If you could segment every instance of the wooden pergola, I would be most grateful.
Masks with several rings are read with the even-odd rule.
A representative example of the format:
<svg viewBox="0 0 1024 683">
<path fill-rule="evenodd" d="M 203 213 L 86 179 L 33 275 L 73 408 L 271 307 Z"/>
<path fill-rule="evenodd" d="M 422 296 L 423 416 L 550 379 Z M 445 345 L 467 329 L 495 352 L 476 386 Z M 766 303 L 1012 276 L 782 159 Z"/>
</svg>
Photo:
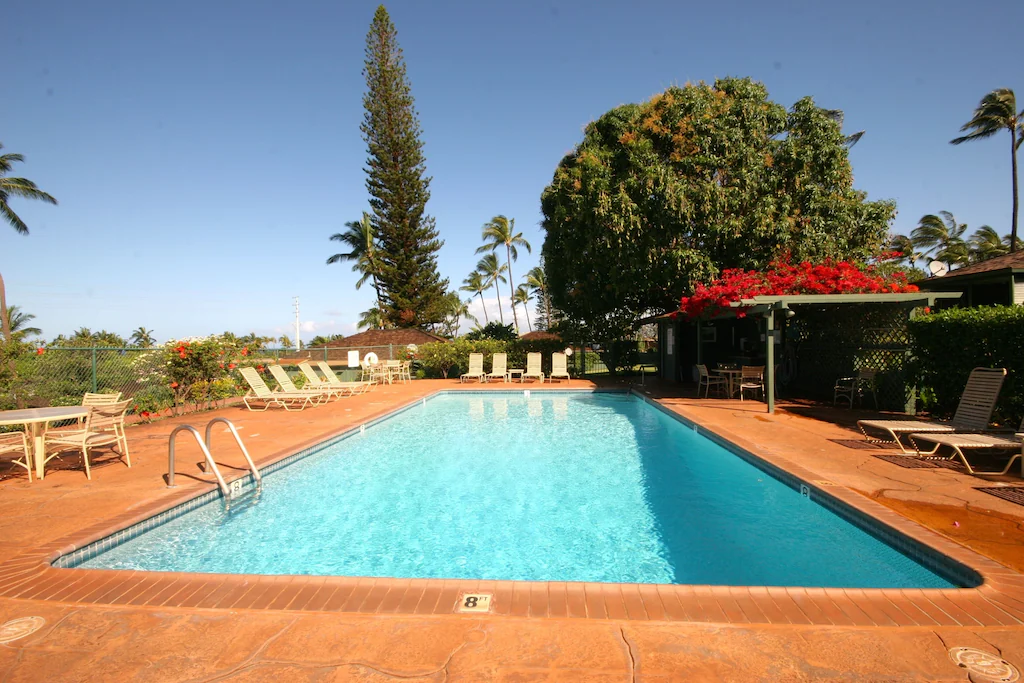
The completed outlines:
<svg viewBox="0 0 1024 683">
<path fill-rule="evenodd" d="M 748 316 L 762 315 L 766 322 L 765 347 L 765 397 L 768 412 L 773 414 L 775 407 L 775 347 L 778 342 L 777 336 L 776 315 L 791 317 L 797 314 L 792 307 L 797 306 L 862 304 L 896 305 L 902 308 L 934 306 L 938 300 L 958 299 L 963 295 L 959 292 L 916 292 L 910 293 L 823 294 L 775 295 L 760 295 L 730 303 L 731 310 L 717 314 L 716 319 L 735 317 L 741 312 Z M 697 362 L 702 363 L 701 344 L 697 344 Z M 700 337 L 700 321 L 697 325 L 698 340 Z"/>
</svg>

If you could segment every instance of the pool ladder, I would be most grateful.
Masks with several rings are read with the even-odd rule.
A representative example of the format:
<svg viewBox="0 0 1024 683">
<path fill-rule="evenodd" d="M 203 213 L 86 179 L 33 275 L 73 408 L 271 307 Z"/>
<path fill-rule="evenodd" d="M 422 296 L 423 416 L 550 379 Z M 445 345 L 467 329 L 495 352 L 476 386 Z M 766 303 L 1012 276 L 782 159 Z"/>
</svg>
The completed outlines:
<svg viewBox="0 0 1024 683">
<path fill-rule="evenodd" d="M 262 487 L 262 478 L 242 441 L 234 424 L 226 418 L 218 417 L 208 422 L 205 428 L 205 441 L 201 437 L 199 431 L 191 425 L 180 425 L 172 431 L 169 438 L 167 488 L 174 488 L 175 466 L 175 446 L 177 434 L 185 430 L 194 436 L 203 453 L 207 466 L 211 469 L 216 478 L 219 487 L 224 497 L 230 500 L 233 496 L 233 487 L 229 488 L 213 458 L 210 449 L 213 425 L 217 423 L 223 423 L 227 425 L 246 461 L 258 489 Z M 239 486 L 236 492 L 240 491 L 240 482 L 236 481 Z"/>
</svg>

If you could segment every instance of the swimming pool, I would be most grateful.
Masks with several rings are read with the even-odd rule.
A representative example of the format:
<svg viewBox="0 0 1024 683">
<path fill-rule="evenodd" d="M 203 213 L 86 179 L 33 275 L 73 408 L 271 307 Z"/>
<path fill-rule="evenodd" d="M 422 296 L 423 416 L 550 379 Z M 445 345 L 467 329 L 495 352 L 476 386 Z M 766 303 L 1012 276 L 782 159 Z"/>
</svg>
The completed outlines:
<svg viewBox="0 0 1024 683">
<path fill-rule="evenodd" d="M 81 567 L 194 572 L 576 581 L 881 588 L 896 587 L 940 588 L 955 585 L 934 562 L 935 572 L 824 506 L 671 416 L 630 394 L 557 392 L 443 393 L 267 475 L 259 502 L 227 510 L 216 500 L 98 552 L 85 552 L 69 564 Z"/>
</svg>

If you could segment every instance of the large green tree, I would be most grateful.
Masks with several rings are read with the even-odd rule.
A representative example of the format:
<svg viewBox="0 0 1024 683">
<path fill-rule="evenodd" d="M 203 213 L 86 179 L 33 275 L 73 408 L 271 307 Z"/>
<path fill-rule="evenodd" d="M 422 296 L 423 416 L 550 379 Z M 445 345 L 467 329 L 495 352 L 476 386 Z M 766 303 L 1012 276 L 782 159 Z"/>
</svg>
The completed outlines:
<svg viewBox="0 0 1024 683">
<path fill-rule="evenodd" d="M 23 155 L 12 153 L 0 154 L 0 217 L 9 224 L 21 235 L 29 235 L 28 227 L 9 205 L 9 200 L 14 197 L 43 201 L 53 204 L 57 204 L 56 199 L 47 193 L 42 191 L 30 180 L 18 177 L 10 177 L 9 173 L 13 171 L 14 163 L 24 161 Z M 6 302 L 4 281 L 0 275 L 0 331 L 2 331 L 4 340 L 10 340 L 12 332 L 10 328 Z M 0 151 L 4 146 L 0 144 Z"/>
<path fill-rule="evenodd" d="M 7 329 L 11 330 L 9 339 L 17 342 L 23 341 L 29 336 L 42 336 L 42 331 L 39 327 L 30 326 L 30 322 L 35 319 L 35 315 L 22 311 L 19 305 L 12 305 L 6 310 L 7 320 Z M 4 339 L 8 339 L 5 335 Z"/>
<path fill-rule="evenodd" d="M 489 322 L 484 301 L 483 292 L 489 285 L 483 274 L 478 270 L 474 270 L 463 280 L 463 285 L 460 290 L 472 293 L 478 295 L 480 300 L 482 309 L 485 317 L 485 324 Z"/>
<path fill-rule="evenodd" d="M 1019 204 L 1017 158 L 1017 150 L 1024 141 L 1024 110 L 1017 112 L 1014 90 L 1001 87 L 984 96 L 975 111 L 972 119 L 962 126 L 960 131 L 968 134 L 951 140 L 951 144 L 958 145 L 966 142 L 990 137 L 1005 130 L 1010 133 L 1012 189 L 1012 225 L 1009 246 L 1010 252 L 1015 252 L 1018 244 L 1018 210 Z"/>
<path fill-rule="evenodd" d="M 543 250 L 551 300 L 564 317 L 560 327 L 603 340 L 623 334 L 641 317 L 651 312 L 673 309 L 696 282 L 709 280 L 725 267 L 760 268 L 786 254 L 795 260 L 865 259 L 878 252 L 896 210 L 892 201 L 867 202 L 865 193 L 855 190 L 847 148 L 854 141 L 843 135 L 839 113 L 817 107 L 809 97 L 799 101 L 789 110 L 770 100 L 764 86 L 749 79 L 730 79 L 670 88 L 645 103 L 618 106 L 587 126 L 582 142 L 561 161 L 541 198 L 545 239 Z"/>
<path fill-rule="evenodd" d="M 371 218 L 379 249 L 377 280 L 381 297 L 381 318 L 384 323 L 406 327 L 424 327 L 445 318 L 444 297 L 449 283 L 437 273 L 437 254 L 442 244 L 433 218 L 426 214 L 430 179 L 426 174 L 420 126 L 396 30 L 385 8 L 382 4 L 376 10 L 367 39 L 363 72 L 368 87 L 363 99 L 365 112 L 361 130 L 368 149 L 366 184 L 373 212 Z"/>
</svg>

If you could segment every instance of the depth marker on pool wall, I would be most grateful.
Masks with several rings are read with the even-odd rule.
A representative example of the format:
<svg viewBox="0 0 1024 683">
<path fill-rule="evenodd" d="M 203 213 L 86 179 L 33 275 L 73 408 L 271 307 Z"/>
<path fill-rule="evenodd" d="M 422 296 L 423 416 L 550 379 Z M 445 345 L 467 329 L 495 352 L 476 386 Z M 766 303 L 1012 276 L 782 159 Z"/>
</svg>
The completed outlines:
<svg viewBox="0 0 1024 683">
<path fill-rule="evenodd" d="M 465 593 L 460 595 L 458 604 L 456 610 L 457 612 L 474 613 L 489 612 L 491 606 L 492 594 L 488 593 Z"/>
</svg>

